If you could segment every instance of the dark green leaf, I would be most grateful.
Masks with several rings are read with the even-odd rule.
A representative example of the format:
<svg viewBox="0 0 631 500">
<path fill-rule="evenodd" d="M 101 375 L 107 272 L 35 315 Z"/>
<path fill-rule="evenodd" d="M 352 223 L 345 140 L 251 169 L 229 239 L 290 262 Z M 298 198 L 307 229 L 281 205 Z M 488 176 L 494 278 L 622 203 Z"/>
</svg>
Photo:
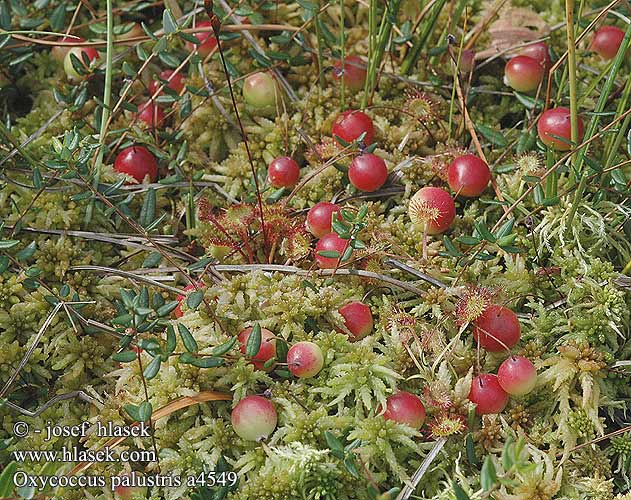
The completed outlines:
<svg viewBox="0 0 631 500">
<path fill-rule="evenodd" d="M 167 315 L 171 312 L 178 306 L 179 302 L 177 301 L 171 301 L 162 306 L 156 310 L 156 314 L 160 317 L 166 316 Z"/>
<path fill-rule="evenodd" d="M 196 341 L 186 326 L 178 322 L 178 330 L 182 339 L 184 346 L 188 352 L 195 353 L 198 351 L 198 346 Z"/>
<path fill-rule="evenodd" d="M 169 8 L 165 8 L 163 12 L 163 29 L 166 34 L 169 34 L 178 31 L 178 25 Z"/>
<path fill-rule="evenodd" d="M 148 421 L 151 417 L 153 411 L 151 403 L 147 401 L 144 402 L 139 405 L 138 409 L 138 413 L 139 421 L 144 422 Z"/>
<path fill-rule="evenodd" d="M 142 265 L 143 268 L 153 268 L 158 266 L 162 260 L 163 256 L 158 252 L 153 252 L 149 253 L 143 262 Z"/>
<path fill-rule="evenodd" d="M 444 241 L 445 248 L 448 254 L 453 257 L 457 257 L 464 256 L 464 254 L 457 249 L 454 245 L 452 241 L 446 236 L 443 237 L 443 243 Z"/>
<path fill-rule="evenodd" d="M 476 221 L 474 224 L 475 228 L 482 238 L 491 243 L 496 243 L 496 238 L 490 231 L 486 225 L 485 221 Z"/>
<path fill-rule="evenodd" d="M 480 125 L 475 125 L 475 129 L 480 133 L 492 144 L 499 147 L 506 147 L 509 143 L 501 132 L 497 131 L 492 128 L 485 125 L 479 124 Z"/>
<path fill-rule="evenodd" d="M 464 235 L 457 238 L 455 239 L 459 242 L 466 245 L 475 245 L 479 244 L 481 240 L 478 238 L 466 235 Z"/>
<path fill-rule="evenodd" d="M 466 444 L 467 458 L 469 462 L 472 466 L 476 467 L 478 466 L 478 462 L 475 450 L 475 444 L 471 433 L 468 433 L 466 439 Z"/>
<path fill-rule="evenodd" d="M 135 360 L 137 356 L 136 352 L 132 351 L 121 351 L 123 352 L 116 353 L 112 355 L 112 359 L 119 362 L 125 363 L 130 362 Z"/>
<path fill-rule="evenodd" d="M 489 491 L 494 488 L 497 482 L 497 478 L 495 466 L 492 460 L 490 455 L 487 455 L 482 467 L 481 472 L 481 485 L 484 491 Z"/>
<path fill-rule="evenodd" d="M 20 243 L 20 241 L 18 240 L 4 240 L 0 241 L 0 249 L 6 250 L 12 248 Z"/>
<path fill-rule="evenodd" d="M 323 257 L 330 258 L 339 258 L 341 254 L 337 251 L 331 250 L 324 250 L 322 251 L 317 252 L 317 254 Z"/>
<path fill-rule="evenodd" d="M 13 461 L 6 465 L 0 475 L 0 498 L 7 498 L 11 497 L 14 489 L 14 484 L 13 477 L 17 470 L 17 462 Z"/>
<path fill-rule="evenodd" d="M 221 366 L 224 362 L 223 358 L 215 357 L 206 357 L 204 358 L 194 358 L 190 364 L 199 368 L 211 368 Z"/>
<path fill-rule="evenodd" d="M 199 306 L 203 300 L 204 296 L 204 290 L 197 290 L 190 293 L 187 297 L 187 305 L 191 310 L 195 310 Z"/>
<path fill-rule="evenodd" d="M 16 253 L 15 258 L 18 260 L 27 260 L 31 258 L 35 253 L 37 249 L 37 242 L 33 241 L 23 249 Z"/>
<path fill-rule="evenodd" d="M 456 498 L 456 500 L 471 500 L 468 494 L 464 491 L 460 485 L 454 482 L 453 484 L 453 488 Z"/>
<path fill-rule="evenodd" d="M 261 328 L 259 324 L 255 323 L 248 337 L 246 345 L 245 353 L 246 357 L 252 357 L 256 356 L 259 352 L 261 344 L 262 337 L 261 332 Z"/>
<path fill-rule="evenodd" d="M 148 226 L 155 218 L 156 212 L 156 194 L 155 189 L 149 188 L 146 195 L 140 214 L 139 223 L 144 227 Z"/>
<path fill-rule="evenodd" d="M 237 337 L 235 336 L 226 342 L 220 345 L 215 347 L 212 351 L 212 355 L 215 356 L 221 356 L 227 353 L 233 348 L 237 341 Z"/>
<path fill-rule="evenodd" d="M 161 359 L 159 356 L 155 356 L 149 364 L 145 369 L 143 373 L 144 377 L 148 380 L 150 380 L 156 376 L 158 372 L 161 365 Z"/>
</svg>

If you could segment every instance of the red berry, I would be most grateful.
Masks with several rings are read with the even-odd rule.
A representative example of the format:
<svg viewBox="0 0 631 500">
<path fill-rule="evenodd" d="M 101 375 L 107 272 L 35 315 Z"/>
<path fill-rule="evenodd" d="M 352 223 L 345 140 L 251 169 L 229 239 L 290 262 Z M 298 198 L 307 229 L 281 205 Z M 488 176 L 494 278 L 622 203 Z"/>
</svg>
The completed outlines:
<svg viewBox="0 0 631 500">
<path fill-rule="evenodd" d="M 498 370 L 498 381 L 501 386 L 507 393 L 517 396 L 522 396 L 532 391 L 536 384 L 537 374 L 536 369 L 533 364 L 528 358 L 521 356 L 509 356 L 500 366 Z"/>
<path fill-rule="evenodd" d="M 266 362 L 276 356 L 276 342 L 274 334 L 269 330 L 261 327 L 261 341 L 259 351 L 253 356 L 249 358 L 257 369 L 263 369 Z M 240 345 L 240 349 L 241 353 L 245 354 L 248 340 L 252 331 L 252 327 L 248 327 L 240 332 L 238 336 L 238 341 Z"/>
<path fill-rule="evenodd" d="M 152 127 L 156 128 L 161 126 L 164 121 L 165 116 L 163 111 L 156 103 L 151 101 L 147 101 L 138 107 L 137 119 Z"/>
<path fill-rule="evenodd" d="M 171 70 L 166 70 L 159 73 L 159 79 L 169 82 L 164 86 L 167 86 L 175 92 L 179 94 L 183 90 L 184 86 L 184 77 L 180 73 L 176 73 Z M 149 85 L 149 91 L 152 96 L 154 95 L 160 86 L 162 86 L 162 82 L 158 79 L 152 81 Z"/>
<path fill-rule="evenodd" d="M 532 43 L 525 46 L 520 50 L 520 55 L 528 56 L 540 63 L 541 66 L 546 70 L 550 69 L 551 60 L 548 47 L 546 43 L 542 41 L 534 43 Z"/>
<path fill-rule="evenodd" d="M 246 103 L 253 108 L 257 109 L 275 107 L 277 101 L 280 97 L 277 84 L 273 76 L 266 72 L 258 72 L 247 77 L 244 82 L 243 89 L 243 95 Z"/>
<path fill-rule="evenodd" d="M 472 380 L 471 388 L 468 398 L 470 401 L 476 404 L 476 413 L 479 415 L 500 413 L 506 406 L 510 396 L 503 390 L 498 381 L 498 377 L 493 374 L 481 374 Z"/>
<path fill-rule="evenodd" d="M 193 51 L 196 47 L 199 55 L 204 58 L 214 50 L 217 45 L 217 41 L 213 33 L 212 29 L 205 31 L 201 31 L 193 34 L 194 37 L 198 39 L 200 43 L 197 45 L 187 41 L 186 45 L 189 51 Z M 212 26 L 211 21 L 203 21 L 196 23 L 196 28 L 211 28 Z"/>
<path fill-rule="evenodd" d="M 466 197 L 476 197 L 482 194 L 488 185 L 491 177 L 490 171 L 488 165 L 481 159 L 474 155 L 468 154 L 456 158 L 448 167 L 448 182 L 451 189 L 455 192 Z"/>
<path fill-rule="evenodd" d="M 505 307 L 491 304 L 484 311 L 474 322 L 474 337 L 481 347 L 491 352 L 499 352 L 512 347 L 519 341 L 521 330 L 519 321 L 515 313 L 511 310 Z"/>
<path fill-rule="evenodd" d="M 454 200 L 450 194 L 441 188 L 433 187 L 423 187 L 413 197 L 409 205 L 409 212 L 411 220 L 416 224 L 422 225 L 427 224 L 427 232 L 431 235 L 440 233 L 446 231 L 451 225 L 455 217 L 456 212 Z"/>
<path fill-rule="evenodd" d="M 363 142 L 367 145 L 371 144 L 374 140 L 375 132 L 373 123 L 369 116 L 360 111 L 348 110 L 337 116 L 332 127 L 332 135 L 338 137 L 347 143 L 351 143 L 364 134 Z"/>
<path fill-rule="evenodd" d="M 559 107 L 545 111 L 541 116 L 537 124 L 537 129 L 539 137 L 544 144 L 557 150 L 564 151 L 570 150 L 572 146 L 569 142 L 565 142 L 552 136 L 562 137 L 567 141 L 571 141 L 571 123 L 570 110 L 565 107 Z M 581 141 L 584 131 L 583 123 L 579 115 L 578 120 L 578 141 Z"/>
<path fill-rule="evenodd" d="M 68 45 L 62 45 L 58 46 L 54 46 L 51 50 L 51 57 L 62 64 L 67 53 L 72 47 Z M 64 43 L 80 43 L 85 42 L 85 38 L 77 37 L 64 36 L 57 41 Z"/>
<path fill-rule="evenodd" d="M 505 82 L 512 88 L 520 92 L 530 92 L 536 90 L 542 81 L 544 76 L 544 67 L 536 60 L 528 56 L 522 55 L 518 55 L 509 60 L 505 67 Z"/>
<path fill-rule="evenodd" d="M 350 240 L 340 238 L 336 233 L 331 232 L 320 238 L 316 245 L 315 254 L 315 258 L 319 268 L 326 269 L 333 269 L 337 267 L 340 259 L 343 255 Z M 328 257 L 318 254 L 323 251 L 334 251 L 338 253 L 339 257 Z"/>
<path fill-rule="evenodd" d="M 72 61 L 73 54 L 87 70 L 87 67 L 83 59 L 83 54 L 86 55 L 90 62 L 98 58 L 99 55 L 97 50 L 92 47 L 74 47 L 67 51 L 64 60 L 64 69 L 67 75 L 70 80 L 78 80 L 83 77 L 76 71 Z"/>
<path fill-rule="evenodd" d="M 273 160 L 268 167 L 268 178 L 273 186 L 278 188 L 285 187 L 291 187 L 297 184 L 300 176 L 300 168 L 296 161 L 289 157 L 280 157 Z"/>
<path fill-rule="evenodd" d="M 321 370 L 324 364 L 324 359 L 322 351 L 318 345 L 312 342 L 304 341 L 295 344 L 288 350 L 287 357 L 287 363 L 289 371 L 294 375 L 300 378 L 308 378 L 317 375 Z"/>
<path fill-rule="evenodd" d="M 343 66 L 341 61 L 336 62 L 333 72 L 333 77 L 341 82 L 343 73 L 345 87 L 353 91 L 358 91 L 364 88 L 367 72 L 365 64 L 359 56 L 350 56 L 345 59 Z"/>
<path fill-rule="evenodd" d="M 118 172 L 126 174 L 134 178 L 137 182 L 142 183 L 148 174 L 151 182 L 156 180 L 158 172 L 158 165 L 155 157 L 145 147 L 139 146 L 130 146 L 119 152 L 114 163 L 114 169 Z"/>
<path fill-rule="evenodd" d="M 340 207 L 333 203 L 323 201 L 316 204 L 310 208 L 306 220 L 306 227 L 314 236 L 320 238 L 326 234 L 331 232 L 332 218 L 334 213 L 338 214 L 337 219 L 342 221 Z"/>
<path fill-rule="evenodd" d="M 183 313 L 181 307 L 182 302 L 186 299 L 187 295 L 183 295 L 179 294 L 181 295 L 177 295 L 176 299 L 178 303 L 177 307 L 173 311 L 173 313 L 176 318 L 179 318 L 183 316 Z M 197 287 L 192 284 L 187 285 L 183 290 L 185 292 L 191 292 L 196 290 L 205 286 L 205 284 L 201 281 L 197 281 Z"/>
<path fill-rule="evenodd" d="M 383 159 L 371 153 L 366 153 L 354 158 L 351 163 L 348 170 L 348 176 L 351 184 L 361 191 L 368 192 L 372 192 L 378 190 L 385 182 L 388 175 L 388 171 L 385 163 Z"/>
<path fill-rule="evenodd" d="M 273 403 L 264 397 L 255 395 L 246 397 L 237 403 L 231 414 L 231 422 L 234 430 L 241 438 L 251 441 L 258 441 L 267 437 L 272 434 L 277 424 L 277 413 Z"/>
<path fill-rule="evenodd" d="M 339 309 L 339 313 L 344 317 L 346 327 L 350 332 L 354 340 L 358 340 L 370 334 L 373 328 L 373 318 L 369 306 L 359 301 L 354 301 L 343 306 Z"/>
<path fill-rule="evenodd" d="M 419 429 L 424 423 L 426 413 L 425 408 L 419 397 L 407 392 L 401 391 L 389 396 L 386 401 L 386 410 L 382 415 L 386 419 L 395 421 L 399 423 L 406 424 L 415 429 Z"/>
<path fill-rule="evenodd" d="M 589 48 L 606 60 L 614 59 L 621 45 L 624 35 L 624 31 L 615 26 L 603 26 L 595 32 Z"/>
</svg>

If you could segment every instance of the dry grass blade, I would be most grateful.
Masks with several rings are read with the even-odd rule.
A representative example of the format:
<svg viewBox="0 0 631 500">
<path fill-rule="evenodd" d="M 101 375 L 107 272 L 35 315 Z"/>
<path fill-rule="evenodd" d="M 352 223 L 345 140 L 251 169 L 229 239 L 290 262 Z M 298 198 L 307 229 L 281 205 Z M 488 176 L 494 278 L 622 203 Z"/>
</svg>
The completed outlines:
<svg viewBox="0 0 631 500">
<path fill-rule="evenodd" d="M 403 489 L 396 500 L 405 500 L 409 499 L 418 485 L 426 471 L 437 456 L 445 444 L 447 440 L 446 438 L 441 438 L 435 442 L 434 446 L 419 467 L 409 482 Z"/>
<path fill-rule="evenodd" d="M 51 399 L 37 408 L 36 410 L 32 411 L 27 410 L 9 401 L 5 401 L 6 406 L 28 417 L 37 417 L 47 409 L 57 403 L 61 401 L 72 399 L 78 399 L 96 406 L 99 408 L 101 403 L 91 396 L 81 390 L 78 390 L 56 396 Z"/>
<path fill-rule="evenodd" d="M 232 396 L 228 394 L 212 391 L 205 391 L 199 393 L 194 396 L 187 396 L 179 398 L 156 410 L 153 414 L 150 420 L 152 425 L 158 420 L 167 416 L 181 409 L 198 404 L 210 401 L 228 401 L 232 400 Z M 88 469 L 95 462 L 81 462 L 74 467 L 68 474 L 69 477 Z M 117 437 L 109 440 L 102 448 L 115 448 L 128 438 L 125 437 Z M 140 425 L 137 421 L 131 426 L 134 427 Z"/>
<path fill-rule="evenodd" d="M 100 272 L 112 275 L 115 275 L 131 279 L 131 280 L 140 281 L 169 291 L 181 295 L 185 295 L 186 292 L 182 290 L 162 283 L 146 276 L 140 276 L 130 272 L 118 269 L 100 266 L 83 265 L 85 266 L 73 266 L 68 270 L 74 270 L 79 271 L 83 270 Z"/>
</svg>

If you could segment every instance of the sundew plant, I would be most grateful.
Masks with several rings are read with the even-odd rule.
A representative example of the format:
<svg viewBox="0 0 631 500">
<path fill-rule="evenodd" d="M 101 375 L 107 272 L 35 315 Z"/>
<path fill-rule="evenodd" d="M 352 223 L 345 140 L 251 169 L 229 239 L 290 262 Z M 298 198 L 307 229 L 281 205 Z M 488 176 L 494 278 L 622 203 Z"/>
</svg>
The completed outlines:
<svg viewBox="0 0 631 500">
<path fill-rule="evenodd" d="M 631 4 L 627 1 L 415 0 L 0 0 L 0 499 L 81 500 L 583 500 L 631 500 Z"/>
</svg>

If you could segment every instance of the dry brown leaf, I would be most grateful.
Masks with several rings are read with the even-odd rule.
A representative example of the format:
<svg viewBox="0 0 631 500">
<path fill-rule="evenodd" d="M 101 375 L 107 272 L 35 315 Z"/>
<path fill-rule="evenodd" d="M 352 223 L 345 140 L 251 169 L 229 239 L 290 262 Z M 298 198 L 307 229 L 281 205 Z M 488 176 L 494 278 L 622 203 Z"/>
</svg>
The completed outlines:
<svg viewBox="0 0 631 500">
<path fill-rule="evenodd" d="M 209 401 L 228 401 L 232 399 L 232 395 L 211 391 L 203 391 L 194 396 L 188 396 L 179 398 L 158 409 L 152 414 L 151 421 L 152 425 L 156 421 L 181 409 L 197 404 Z M 74 467 L 67 475 L 71 476 L 88 469 L 94 462 L 81 462 Z M 117 437 L 109 440 L 103 447 L 115 448 L 128 438 L 126 437 Z M 137 421 L 129 427 L 135 427 L 140 425 Z"/>
<path fill-rule="evenodd" d="M 509 50 L 524 43 L 545 37 L 550 33 L 550 27 L 537 13 L 527 8 L 516 8 L 510 6 L 501 10 L 499 14 L 499 18 L 489 26 L 488 31 L 491 42 L 488 48 L 476 53 L 476 59 L 485 59 Z"/>
</svg>

